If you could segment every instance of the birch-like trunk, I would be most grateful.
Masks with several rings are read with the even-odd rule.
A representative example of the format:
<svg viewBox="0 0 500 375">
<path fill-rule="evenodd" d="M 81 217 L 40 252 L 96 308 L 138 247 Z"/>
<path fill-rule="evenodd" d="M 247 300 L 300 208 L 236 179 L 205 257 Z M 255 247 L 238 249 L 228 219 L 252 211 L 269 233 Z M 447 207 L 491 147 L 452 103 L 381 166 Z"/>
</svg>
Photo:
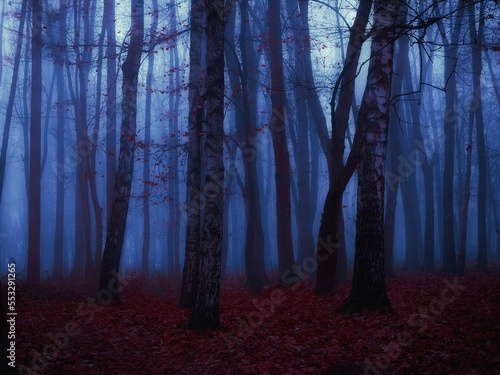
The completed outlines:
<svg viewBox="0 0 500 375">
<path fill-rule="evenodd" d="M 386 157 L 387 133 L 389 122 L 389 107 L 391 95 L 391 81 L 393 69 L 394 41 L 394 24 L 401 2 L 400 0 L 388 1 L 376 0 L 374 4 L 374 21 L 370 61 L 366 86 L 358 117 L 358 127 L 363 127 L 362 159 L 358 168 L 358 189 L 355 245 L 356 249 L 352 288 L 348 297 L 339 310 L 343 312 L 359 312 L 365 307 L 373 310 L 390 309 L 390 304 L 386 294 L 384 260 L 384 226 L 385 159 Z"/>
</svg>

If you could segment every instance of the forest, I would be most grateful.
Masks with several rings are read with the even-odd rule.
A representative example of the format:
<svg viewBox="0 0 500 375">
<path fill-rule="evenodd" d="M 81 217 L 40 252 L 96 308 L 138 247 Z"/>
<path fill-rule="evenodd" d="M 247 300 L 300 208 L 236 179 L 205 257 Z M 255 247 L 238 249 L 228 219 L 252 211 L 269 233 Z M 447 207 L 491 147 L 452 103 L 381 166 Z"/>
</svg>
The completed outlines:
<svg viewBox="0 0 500 375">
<path fill-rule="evenodd" d="M 317 374 L 340 375 L 381 374 L 500 374 L 500 1 L 494 0 L 137 0 L 1 0 L 0 8 L 0 322 L 1 374 Z"/>
</svg>

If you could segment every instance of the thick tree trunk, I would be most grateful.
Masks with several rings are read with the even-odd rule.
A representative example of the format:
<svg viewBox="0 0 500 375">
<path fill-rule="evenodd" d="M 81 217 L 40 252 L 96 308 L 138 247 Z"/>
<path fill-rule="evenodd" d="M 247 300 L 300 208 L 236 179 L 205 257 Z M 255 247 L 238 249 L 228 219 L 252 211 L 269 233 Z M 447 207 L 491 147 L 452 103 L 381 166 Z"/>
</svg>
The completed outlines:
<svg viewBox="0 0 500 375">
<path fill-rule="evenodd" d="M 200 251 L 200 263 L 195 305 L 188 322 L 188 328 L 200 330 L 215 329 L 220 327 L 219 314 L 219 302 L 221 266 L 224 196 L 223 192 L 224 178 L 223 145 L 224 131 L 223 127 L 224 115 L 224 31 L 229 5 L 222 0 L 206 0 L 206 32 L 207 54 L 206 58 L 207 74 L 207 121 L 205 151 L 206 161 L 205 191 L 206 197 Z"/>
<path fill-rule="evenodd" d="M 366 87 L 358 118 L 358 127 L 364 128 L 362 152 L 362 160 L 359 165 L 358 174 L 358 193 L 356 227 L 356 249 L 352 289 L 348 297 L 339 310 L 343 312 L 359 312 L 364 308 L 375 310 L 390 309 L 390 304 L 386 293 L 384 263 L 384 233 L 383 229 L 384 217 L 385 160 L 389 119 L 389 106 L 391 95 L 391 80 L 393 69 L 394 39 L 394 24 L 401 1 L 397 0 L 388 3 L 381 0 L 376 0 L 374 6 L 374 28 L 375 32 L 372 38 L 371 55 Z"/>
<path fill-rule="evenodd" d="M 201 238 L 201 213 L 202 209 L 200 197 L 202 193 L 201 172 L 201 138 L 205 98 L 205 86 L 203 81 L 202 48 L 202 24 L 204 17 L 204 6 L 202 0 L 191 0 L 191 26 L 189 59 L 190 63 L 189 72 L 189 106 L 190 110 L 188 121 L 189 140 L 188 145 L 188 161 L 186 207 L 187 212 L 186 227 L 186 242 L 182 284 L 179 304 L 180 308 L 193 308 L 195 304 L 196 290 L 198 282 L 199 258 L 199 250 Z"/>
<path fill-rule="evenodd" d="M 113 200 L 110 221 L 108 227 L 107 234 L 100 275 L 99 288 L 96 300 L 100 303 L 110 303 L 102 297 L 106 294 L 102 291 L 108 290 L 114 300 L 119 300 L 116 275 L 119 271 L 123 243 L 124 239 L 134 167 L 134 158 L 137 106 L 137 86 L 144 32 L 144 0 L 131 0 L 131 15 L 132 23 L 129 46 L 126 58 L 122 66 L 123 80 L 122 124 L 120 142 L 119 163 L 114 185 Z"/>
<path fill-rule="evenodd" d="M 43 11 L 42 0 L 35 0 L 32 5 L 32 71 L 30 125 L 30 148 L 29 181 L 28 218 L 28 265 L 27 280 L 30 285 L 34 286 L 39 284 L 40 280 L 40 260 L 41 204 L 40 200 L 41 196 L 41 178 L 40 171 L 41 149 L 41 114 L 42 110 L 41 106 L 42 96 L 42 51 L 43 47 L 42 34 L 43 27 L 40 16 Z"/>
<path fill-rule="evenodd" d="M 286 139 L 285 108 L 285 95 L 282 44 L 281 25 L 280 0 L 268 0 L 268 7 L 267 11 L 269 31 L 269 47 L 271 78 L 271 95 L 272 111 L 269 128 L 271 132 L 273 145 L 275 166 L 276 200 L 277 230 L 278 262 L 278 271 L 281 276 L 291 270 L 294 263 L 293 243 L 292 239 L 291 220 L 290 177 L 290 158 Z"/>
</svg>

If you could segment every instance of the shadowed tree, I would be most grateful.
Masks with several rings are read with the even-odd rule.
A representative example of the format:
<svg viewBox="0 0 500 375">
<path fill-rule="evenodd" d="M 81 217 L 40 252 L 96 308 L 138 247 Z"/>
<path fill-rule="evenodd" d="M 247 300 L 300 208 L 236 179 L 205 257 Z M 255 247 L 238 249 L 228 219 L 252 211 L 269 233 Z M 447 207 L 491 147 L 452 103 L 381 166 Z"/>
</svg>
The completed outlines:
<svg viewBox="0 0 500 375">
<path fill-rule="evenodd" d="M 374 21 L 370 61 L 366 86 L 358 117 L 358 127 L 363 128 L 362 159 L 358 168 L 358 189 L 355 245 L 356 249 L 352 289 L 347 299 L 338 310 L 342 312 L 359 312 L 365 307 L 373 310 L 390 308 L 390 304 L 386 294 L 384 262 L 384 202 L 385 180 L 385 161 L 389 120 L 389 107 L 391 95 L 391 81 L 393 69 L 394 41 L 395 34 L 394 25 L 401 1 L 393 0 L 386 2 L 382 0 L 375 0 L 374 5 Z"/>
<path fill-rule="evenodd" d="M 207 47 L 206 64 L 207 68 L 206 93 L 207 106 L 205 151 L 206 161 L 205 187 L 204 189 L 205 197 L 204 213 L 201 240 L 199 251 L 199 270 L 195 304 L 187 325 L 191 329 L 203 330 L 219 328 L 219 301 L 221 268 L 224 192 L 224 177 L 223 144 L 224 130 L 223 126 L 224 114 L 224 32 L 228 14 L 231 8 L 231 2 L 224 2 L 224 0 L 207 0 L 205 4 L 206 8 L 206 39 Z"/>
<path fill-rule="evenodd" d="M 315 294 L 322 295 L 334 293 L 335 287 L 338 252 L 345 251 L 345 242 L 344 223 L 342 207 L 342 195 L 359 162 L 360 154 L 360 136 L 355 137 L 349 156 L 344 166 L 345 137 L 349 121 L 349 115 L 355 88 L 355 81 L 362 44 L 366 39 L 365 31 L 372 6 L 373 0 L 361 0 L 350 34 L 344 66 L 333 94 L 331 104 L 336 111 L 332 111 L 332 135 L 329 143 L 326 126 L 317 128 L 323 150 L 327 158 L 329 177 L 329 188 L 325 202 L 320 226 L 316 254 L 318 265 Z M 336 94 L 339 90 L 338 102 L 335 107 Z M 320 124 L 316 120 L 315 124 Z"/>
<path fill-rule="evenodd" d="M 41 149 L 41 114 L 42 110 L 41 106 L 42 98 L 42 51 L 43 47 L 42 34 L 43 26 L 42 22 L 43 6 L 42 0 L 34 0 L 32 6 L 32 73 L 31 96 L 30 129 L 30 150 L 29 173 L 28 216 L 28 271 L 27 280 L 30 285 L 37 285 L 40 280 L 40 239 L 41 225 L 40 221 L 41 207 L 41 175 L 40 171 Z"/>
<path fill-rule="evenodd" d="M 122 121 L 118 170 L 116 174 L 114 186 L 110 220 L 108 226 L 105 246 L 100 273 L 99 290 L 109 290 L 115 300 L 119 300 L 118 291 L 115 286 L 116 276 L 119 270 L 130 197 L 134 166 L 134 156 L 136 129 L 137 103 L 137 87 L 144 32 L 144 0 L 131 0 L 131 24 L 130 41 L 126 58 L 122 66 L 123 78 L 122 91 L 123 95 L 122 110 Z M 108 302 L 100 300 L 98 292 L 98 303 Z"/>
<path fill-rule="evenodd" d="M 202 123 L 204 111 L 205 93 L 202 71 L 202 25 L 204 13 L 203 0 L 191 0 L 191 6 L 190 31 L 189 72 L 189 104 L 190 112 L 188 118 L 188 130 L 189 134 L 188 147 L 188 160 L 186 206 L 186 234 L 185 257 L 179 306 L 183 308 L 193 308 L 195 304 L 199 257 L 198 253 L 201 239 L 201 203 L 200 196 L 202 192 L 201 175 L 201 143 Z"/>
<path fill-rule="evenodd" d="M 451 36 L 449 36 L 441 23 L 439 23 L 442 41 L 444 48 L 445 57 L 444 78 L 446 84 L 445 89 L 445 101 L 446 103 L 444 115 L 444 160 L 443 183 L 443 243 L 442 247 L 443 251 L 443 261 L 441 270 L 445 272 L 457 272 L 455 249 L 454 216 L 454 205 L 453 201 L 454 193 L 454 183 L 453 185 L 454 171 L 455 129 L 457 125 L 456 104 L 456 64 L 458 53 L 458 45 L 462 23 L 464 10 L 464 0 L 458 0 L 458 11 L 451 29 Z"/>
<path fill-rule="evenodd" d="M 280 0 L 268 0 L 268 7 L 267 11 L 269 31 L 269 52 L 271 76 L 271 98 L 272 110 L 269 128 L 271 132 L 274 153 L 275 167 L 276 199 L 277 238 L 278 254 L 278 273 L 284 276 L 287 271 L 291 270 L 294 263 L 294 258 L 292 236 L 290 185 L 290 160 L 286 137 L 285 110 L 285 87 L 284 83 L 282 38 L 280 4 Z"/>
</svg>

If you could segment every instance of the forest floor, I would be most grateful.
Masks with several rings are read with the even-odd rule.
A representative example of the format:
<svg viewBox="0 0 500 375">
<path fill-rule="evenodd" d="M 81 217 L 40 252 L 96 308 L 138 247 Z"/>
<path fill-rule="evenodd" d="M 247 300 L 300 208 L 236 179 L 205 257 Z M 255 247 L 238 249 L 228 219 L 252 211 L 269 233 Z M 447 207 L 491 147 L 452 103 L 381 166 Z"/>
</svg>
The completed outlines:
<svg viewBox="0 0 500 375">
<path fill-rule="evenodd" d="M 464 279 L 447 274 L 428 275 L 413 271 L 396 270 L 397 278 L 388 280 L 387 286 L 393 312 L 385 315 L 371 312 L 349 315 L 333 313 L 350 291 L 350 283 L 339 284 L 337 296 L 318 297 L 313 294 L 313 282 L 305 281 L 295 287 L 285 288 L 272 282 L 260 296 L 250 296 L 247 292 L 242 277 L 229 277 L 223 282 L 220 310 L 222 330 L 199 333 L 183 329 L 191 311 L 177 309 L 179 284 L 166 278 L 144 279 L 124 279 L 121 305 L 114 303 L 103 308 L 93 304 L 90 298 L 95 290 L 92 284 L 54 284 L 47 281 L 36 294 L 21 285 L 17 286 L 16 360 L 20 373 L 37 374 L 302 374 L 325 374 L 331 364 L 338 366 L 328 374 L 500 374 L 500 261 L 491 261 L 489 275 L 475 273 L 472 262 Z"/>
</svg>

